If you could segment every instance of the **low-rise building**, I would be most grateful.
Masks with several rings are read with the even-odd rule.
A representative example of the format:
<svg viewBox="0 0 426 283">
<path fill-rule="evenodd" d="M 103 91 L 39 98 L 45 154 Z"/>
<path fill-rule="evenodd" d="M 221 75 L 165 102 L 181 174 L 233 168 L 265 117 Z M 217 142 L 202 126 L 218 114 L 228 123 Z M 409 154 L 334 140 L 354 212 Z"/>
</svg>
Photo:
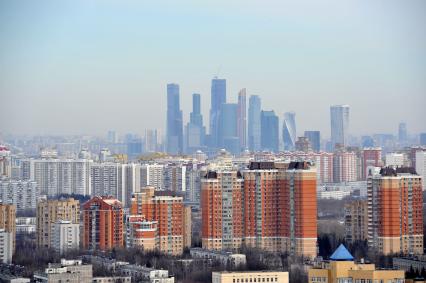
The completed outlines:
<svg viewBox="0 0 426 283">
<path fill-rule="evenodd" d="M 251 282 L 253 283 L 266 282 L 289 283 L 289 276 L 288 272 L 272 271 L 253 271 L 235 272 L 231 272 L 224 271 L 220 272 L 212 272 L 212 283 L 239 283 Z"/>
<path fill-rule="evenodd" d="M 158 269 L 150 268 L 143 266 L 131 264 L 127 264 L 129 265 L 124 265 L 120 266 L 119 271 L 120 274 L 126 276 L 130 276 L 134 282 L 139 282 L 160 283 L 174 283 L 175 281 L 173 276 L 169 276 L 168 270 L 162 270 Z"/>
<path fill-rule="evenodd" d="M 207 250 L 208 249 L 196 248 L 191 248 L 190 251 L 191 256 L 196 259 L 202 259 L 214 261 L 218 261 L 222 264 L 226 266 L 238 267 L 239 266 L 245 266 L 246 264 L 246 255 L 244 254 L 238 254 L 227 251 Z"/>
<path fill-rule="evenodd" d="M 95 277 L 92 279 L 92 283 L 128 283 L 132 282 L 131 277 L 118 276 L 115 276 L 111 277 Z"/>
<path fill-rule="evenodd" d="M 397 269 L 401 269 L 405 271 L 409 271 L 411 267 L 415 270 L 413 271 L 421 272 L 424 268 L 426 271 L 426 255 L 421 255 L 423 256 L 403 257 L 394 257 L 393 260 L 393 267 Z"/>
<path fill-rule="evenodd" d="M 12 275 L 6 274 L 1 274 L 0 272 L 0 282 L 5 283 L 28 283 L 31 281 L 30 278 L 25 278 Z"/>
<path fill-rule="evenodd" d="M 92 265 L 83 265 L 81 260 L 68 260 L 62 259 L 60 264 L 55 264 L 49 263 L 48 268 L 41 272 L 34 272 L 34 281 L 41 283 L 59 283 L 63 282 L 72 283 L 92 283 L 93 274 Z"/>
<path fill-rule="evenodd" d="M 340 245 L 331 256 L 329 261 L 322 261 L 308 271 L 308 283 L 317 283 L 321 282 L 334 283 L 351 282 L 355 283 L 376 282 L 381 282 L 404 283 L 405 273 L 403 270 L 392 270 L 376 269 L 375 264 L 363 263 L 356 263 L 353 257 L 343 245 Z"/>
</svg>

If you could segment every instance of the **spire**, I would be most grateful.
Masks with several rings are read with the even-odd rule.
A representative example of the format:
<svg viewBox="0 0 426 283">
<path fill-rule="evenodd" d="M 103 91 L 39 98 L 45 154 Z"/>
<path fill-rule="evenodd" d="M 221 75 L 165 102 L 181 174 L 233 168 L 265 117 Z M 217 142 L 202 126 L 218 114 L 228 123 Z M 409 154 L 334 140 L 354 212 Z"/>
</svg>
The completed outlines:
<svg viewBox="0 0 426 283">
<path fill-rule="evenodd" d="M 330 259 L 330 260 L 337 261 L 353 261 L 354 259 L 353 257 L 343 244 L 340 244 L 340 245 L 331 256 Z"/>
</svg>

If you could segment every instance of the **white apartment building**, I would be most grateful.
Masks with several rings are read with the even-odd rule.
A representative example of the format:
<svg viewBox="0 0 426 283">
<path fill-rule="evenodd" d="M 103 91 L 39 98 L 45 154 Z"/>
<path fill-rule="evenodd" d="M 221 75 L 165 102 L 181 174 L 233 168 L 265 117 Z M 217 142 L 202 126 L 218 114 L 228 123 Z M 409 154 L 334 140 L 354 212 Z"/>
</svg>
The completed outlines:
<svg viewBox="0 0 426 283">
<path fill-rule="evenodd" d="M 12 262 L 13 248 L 13 234 L 11 233 L 6 232 L 4 229 L 0 229 L 0 262 L 3 263 L 10 263 Z"/>
<path fill-rule="evenodd" d="M 93 160 L 81 159 L 29 159 L 21 162 L 22 179 L 27 180 L 34 180 L 37 184 L 41 195 L 55 196 L 61 194 L 72 194 L 91 195 L 90 176 L 90 166 Z"/>
<path fill-rule="evenodd" d="M 402 153 L 387 153 L 385 157 L 385 165 L 387 166 L 398 167 L 407 166 L 408 160 L 406 155 Z"/>
<path fill-rule="evenodd" d="M 127 194 L 126 191 L 126 164 L 117 163 L 109 162 L 103 163 L 93 163 L 91 167 L 91 178 L 92 196 L 112 196 L 118 199 L 121 203 L 126 203 Z"/>
<path fill-rule="evenodd" d="M 80 240 L 80 224 L 74 224 L 69 221 L 59 220 L 55 223 L 51 225 L 51 248 L 52 248 L 61 254 L 69 250 L 75 249 L 79 248 Z"/>
<path fill-rule="evenodd" d="M 141 187 L 151 186 L 156 188 L 156 190 L 160 190 L 164 189 L 164 178 L 165 166 L 161 164 L 143 164 L 141 166 L 140 183 L 141 181 L 140 187 L 143 188 Z"/>
<path fill-rule="evenodd" d="M 36 203 L 38 196 L 38 187 L 35 181 L 28 181 L 16 180 L 4 179 L 0 181 L 0 199 L 2 203 L 7 204 L 14 204 L 18 211 L 30 209 L 36 210 Z"/>
<path fill-rule="evenodd" d="M 422 176 L 424 181 L 423 182 L 423 189 L 421 190 L 425 191 L 426 189 L 426 151 L 417 151 L 416 154 L 416 168 L 415 168 L 418 175 Z"/>
</svg>

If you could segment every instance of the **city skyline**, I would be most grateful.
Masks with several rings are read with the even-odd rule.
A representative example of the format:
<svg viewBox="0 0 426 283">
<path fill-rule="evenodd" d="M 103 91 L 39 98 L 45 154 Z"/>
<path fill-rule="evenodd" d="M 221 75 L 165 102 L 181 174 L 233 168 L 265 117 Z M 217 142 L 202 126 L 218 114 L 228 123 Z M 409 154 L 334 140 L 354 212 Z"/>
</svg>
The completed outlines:
<svg viewBox="0 0 426 283">
<path fill-rule="evenodd" d="M 167 10 L 161 5 L 127 2 L 121 6 L 111 3 L 98 4 L 75 1 L 73 5 L 44 1 L 26 4 L 11 2 L 0 4 L 0 34 L 3 44 L 0 50 L 0 99 L 4 102 L 0 116 L 0 132 L 18 134 L 102 134 L 111 128 L 120 133 L 143 133 L 145 129 L 158 128 L 165 134 L 166 84 L 179 83 L 184 126 L 190 119 L 192 93 L 200 93 L 205 127 L 209 130 L 210 116 L 210 80 L 216 76 L 227 79 L 227 103 L 237 103 L 239 90 L 246 88 L 247 97 L 260 95 L 263 109 L 274 110 L 280 119 L 285 112 L 293 111 L 297 113 L 299 136 L 306 130 L 320 130 L 323 138 L 330 136 L 329 117 L 329 105 L 348 104 L 351 108 L 350 134 L 397 133 L 399 122 L 406 121 L 408 134 L 424 132 L 426 92 L 423 76 L 425 72 L 425 2 L 413 1 L 408 5 L 393 1 L 372 3 L 353 1 L 344 4 L 330 0 L 334 9 L 326 9 L 325 5 L 303 1 L 297 4 L 289 1 L 269 6 L 256 3 L 244 4 L 238 1 L 223 8 L 222 2 L 189 5 L 168 3 Z M 377 112 L 378 106 L 389 111 Z"/>
</svg>

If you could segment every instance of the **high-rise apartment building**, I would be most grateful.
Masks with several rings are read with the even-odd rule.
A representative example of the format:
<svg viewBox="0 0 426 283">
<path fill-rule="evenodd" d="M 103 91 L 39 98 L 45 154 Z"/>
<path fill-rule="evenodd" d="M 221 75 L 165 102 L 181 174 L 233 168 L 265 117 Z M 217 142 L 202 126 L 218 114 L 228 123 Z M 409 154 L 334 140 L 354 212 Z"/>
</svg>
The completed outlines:
<svg viewBox="0 0 426 283">
<path fill-rule="evenodd" d="M 55 196 L 62 194 L 72 195 L 70 194 L 91 195 L 90 174 L 90 166 L 93 160 L 79 159 L 29 159 L 31 160 L 26 160 L 21 163 L 21 168 L 24 180 L 36 181 L 40 195 Z"/>
<path fill-rule="evenodd" d="M 3 204 L 12 204 L 16 206 L 17 211 L 31 210 L 35 211 L 36 207 L 36 203 L 38 196 L 38 191 L 36 182 L 32 181 L 14 180 L 8 179 L 0 180 L 0 199 Z"/>
<path fill-rule="evenodd" d="M 382 158 L 382 149 L 379 147 L 375 148 L 364 148 L 362 151 L 362 179 L 365 180 L 369 174 L 368 169 L 372 167 L 380 167 L 383 165 Z"/>
<path fill-rule="evenodd" d="M 248 120 L 248 145 L 250 150 L 255 152 L 261 150 L 261 101 L 259 96 L 255 95 L 251 95 L 249 99 Z"/>
<path fill-rule="evenodd" d="M 422 189 L 422 177 L 416 174 L 414 168 L 402 167 L 394 168 L 386 167 L 380 170 L 380 173 L 369 177 L 367 182 L 369 223 L 368 234 L 369 245 L 374 248 L 379 252 L 385 254 L 399 253 L 408 255 L 411 254 L 423 254 L 423 215 L 422 208 L 423 204 Z"/>
<path fill-rule="evenodd" d="M 80 224 L 76 223 L 71 223 L 70 221 L 58 220 L 57 222 L 52 224 L 51 238 L 51 242 L 50 247 L 59 253 L 62 254 L 68 251 L 79 248 L 80 240 Z"/>
<path fill-rule="evenodd" d="M 83 246 L 85 249 L 96 250 L 109 250 L 115 247 L 123 247 L 124 243 L 124 235 L 123 231 L 124 227 L 124 214 L 123 207 L 120 201 L 112 197 L 100 197 L 96 196 L 84 203 L 82 208 L 83 220 Z"/>
<path fill-rule="evenodd" d="M 357 181 L 357 156 L 355 152 L 347 151 L 342 148 L 338 149 L 334 152 L 333 159 L 333 179 L 335 183 L 350 182 Z"/>
<path fill-rule="evenodd" d="M 183 121 L 182 112 L 180 108 L 180 103 L 179 84 L 167 84 L 167 125 L 166 140 L 167 152 L 173 154 L 178 154 L 182 153 L 183 149 Z"/>
<path fill-rule="evenodd" d="M 394 153 L 387 153 L 385 157 L 385 166 L 390 167 L 400 167 L 409 166 L 408 161 L 409 163 L 407 155 L 403 153 L 398 153 L 392 152 Z"/>
<path fill-rule="evenodd" d="M 238 135 L 240 142 L 240 151 L 245 150 L 247 146 L 247 121 L 246 114 L 247 110 L 246 99 L 246 88 L 242 88 L 238 94 L 238 103 L 237 124 L 237 129 Z"/>
<path fill-rule="evenodd" d="M 219 119 L 222 107 L 222 105 L 226 103 L 226 79 L 219 79 L 216 77 L 212 79 L 211 86 L 211 100 L 210 119 L 210 123 L 209 132 L 211 140 L 210 142 L 212 147 L 218 147 L 220 142 L 219 135 L 220 137 L 220 121 Z"/>
<path fill-rule="evenodd" d="M 140 184 L 140 188 L 144 187 L 149 186 L 155 187 L 156 190 L 160 190 L 164 189 L 165 184 L 164 183 L 165 165 L 161 164 L 142 164 L 141 169 Z"/>
<path fill-rule="evenodd" d="M 0 229 L 4 229 L 5 234 L 6 233 L 10 233 L 10 236 L 12 240 L 12 246 L 11 248 L 13 254 L 15 250 L 16 236 L 16 208 L 14 205 L 6 204 L 1 204 L 0 202 Z"/>
<path fill-rule="evenodd" d="M 12 233 L 5 231 L 5 229 L 0 228 L 0 263 L 10 264 L 12 263 L 13 249 L 14 237 Z"/>
<path fill-rule="evenodd" d="M 315 152 L 319 152 L 320 150 L 320 131 L 305 131 L 304 134 L 304 136 L 308 139 L 311 144 L 312 150 Z"/>
<path fill-rule="evenodd" d="M 284 112 L 283 131 L 283 136 L 284 150 L 286 151 L 290 151 L 295 150 L 296 134 L 296 127 L 295 112 L 286 112 L 285 114 Z"/>
<path fill-rule="evenodd" d="M 40 200 L 37 205 L 37 242 L 38 246 L 43 247 L 50 247 L 52 240 L 52 225 L 60 220 L 65 221 L 70 221 L 70 223 L 76 224 L 80 223 L 80 205 L 78 200 L 74 200 L 72 197 L 68 199 L 52 200 Z"/>
<path fill-rule="evenodd" d="M 167 254 L 178 255 L 182 254 L 185 244 L 189 244 L 185 240 L 186 237 L 192 233 L 185 229 L 191 225 L 185 222 L 191 217 L 186 217 L 186 213 L 190 213 L 190 210 L 186 210 L 183 203 L 183 198 L 170 191 L 155 191 L 155 188 L 151 187 L 145 187 L 139 192 L 134 193 L 131 208 L 131 215 L 138 215 L 143 216 L 146 221 L 154 221 L 158 223 L 158 246 L 159 250 Z"/>
<path fill-rule="evenodd" d="M 127 204 L 128 195 L 126 191 L 126 164 L 117 163 L 109 162 L 103 163 L 93 163 L 91 167 L 91 180 L 92 196 L 111 196 L 117 199 L 124 204 Z"/>
<path fill-rule="evenodd" d="M 202 219 L 202 242 L 203 248 L 218 250 L 236 250 L 243 244 L 249 247 L 255 247 L 270 251 L 286 251 L 295 255 L 314 257 L 316 253 L 317 224 L 316 219 L 316 172 L 305 162 L 293 162 L 289 164 L 281 164 L 270 162 L 252 162 L 247 170 L 239 171 L 235 169 L 218 168 L 213 171 L 208 171 L 202 182 L 202 195 L 201 199 Z"/>
<path fill-rule="evenodd" d="M 335 105 L 330 107 L 331 129 L 331 141 L 333 149 L 337 143 L 345 147 L 348 143 L 349 117 L 349 105 Z"/>
<path fill-rule="evenodd" d="M 276 116 L 274 110 L 270 111 L 261 111 L 261 149 L 274 152 L 279 152 L 279 123 L 278 116 Z"/>
<path fill-rule="evenodd" d="M 344 210 L 345 216 L 345 239 L 348 243 L 352 244 L 356 241 L 364 241 L 368 239 L 368 200 L 355 200 L 351 202 L 346 204 Z"/>
<path fill-rule="evenodd" d="M 417 174 L 423 178 L 423 191 L 426 191 L 426 151 L 417 151 L 416 154 L 416 163 L 415 167 Z"/>
<path fill-rule="evenodd" d="M 145 130 L 145 151 L 148 152 L 155 152 L 160 151 L 159 144 L 159 137 L 158 130 L 156 129 L 149 129 Z"/>
<path fill-rule="evenodd" d="M 145 216 L 141 215 L 128 215 L 126 221 L 126 248 L 133 248 L 138 247 L 143 248 L 144 251 L 151 251 L 156 249 L 159 247 L 158 226 L 158 221 L 150 221 L 146 220 Z"/>
</svg>

